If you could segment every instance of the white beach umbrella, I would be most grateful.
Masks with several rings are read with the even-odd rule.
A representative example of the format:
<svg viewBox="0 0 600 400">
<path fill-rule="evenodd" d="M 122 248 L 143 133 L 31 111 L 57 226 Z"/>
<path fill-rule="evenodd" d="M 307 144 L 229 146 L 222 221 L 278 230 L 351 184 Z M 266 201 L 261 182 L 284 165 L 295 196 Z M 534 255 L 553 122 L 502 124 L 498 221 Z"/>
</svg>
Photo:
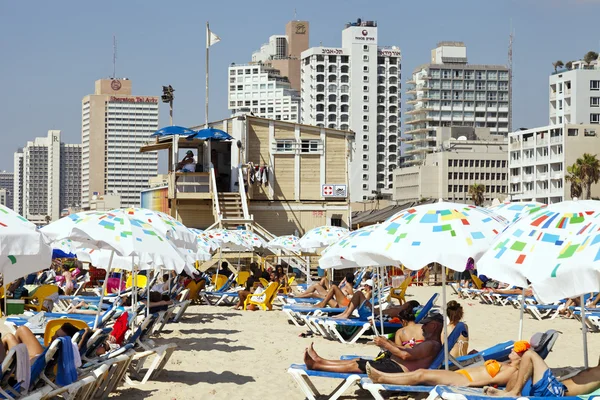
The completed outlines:
<svg viewBox="0 0 600 400">
<path fill-rule="evenodd" d="M 189 229 L 181 222 L 167 214 L 157 211 L 141 208 L 128 208 L 123 210 L 125 212 L 133 218 L 143 221 L 149 224 L 158 232 L 164 236 L 168 237 L 177 248 L 193 249 L 191 250 L 197 249 L 197 241 L 196 234 Z"/>
<path fill-rule="evenodd" d="M 521 218 L 504 231 L 494 242 L 478 263 L 478 270 L 485 275 L 501 281 L 525 287 L 529 279 L 538 299 L 544 302 L 550 302 L 582 295 L 600 290 L 600 201 L 586 200 L 584 201 L 567 201 L 550 205 L 536 212 Z M 582 329 L 585 337 L 586 328 L 585 321 L 585 305 L 582 298 Z M 587 344 L 584 348 L 585 363 L 587 367 Z"/>
<path fill-rule="evenodd" d="M 267 248 L 267 242 L 261 237 L 254 232 L 245 229 L 243 230 L 237 230 L 235 231 L 237 234 L 242 236 L 242 237 L 245 241 L 250 243 L 254 249 L 265 248 Z"/>
<path fill-rule="evenodd" d="M 219 243 L 211 239 L 209 231 L 204 231 L 200 229 L 192 228 L 188 229 L 193 232 L 196 236 L 197 240 L 197 247 L 207 253 L 210 253 L 219 248 Z"/>
<path fill-rule="evenodd" d="M 372 231 L 378 228 L 378 224 L 374 225 L 370 225 L 351 232 L 346 236 L 337 241 L 326 248 L 321 253 L 321 257 L 319 260 L 319 266 L 324 269 L 332 268 L 334 269 L 355 268 L 359 267 L 354 259 L 352 250 L 356 248 L 363 240 L 368 239 Z"/>
<path fill-rule="evenodd" d="M 487 208 L 507 219 L 510 223 L 514 223 L 516 221 L 522 216 L 533 213 L 546 206 L 545 204 L 537 202 L 523 202 L 507 201 Z"/>
<path fill-rule="evenodd" d="M 284 250 L 296 252 L 301 252 L 301 248 L 299 244 L 299 237 L 292 235 L 285 235 L 283 236 L 279 236 L 274 238 L 267 243 L 267 247 L 271 250 Z"/>
<path fill-rule="evenodd" d="M 241 231 L 230 229 L 213 229 L 215 230 L 204 231 L 202 234 L 218 244 L 221 250 L 230 251 L 248 251 L 253 249 L 254 245 L 241 234 Z"/>
<path fill-rule="evenodd" d="M 312 229 L 305 233 L 299 241 L 300 246 L 303 250 L 313 252 L 330 245 L 336 242 L 349 234 L 349 230 L 345 228 L 333 226 L 321 226 Z"/>
<path fill-rule="evenodd" d="M 431 263 L 438 263 L 442 265 L 442 280 L 443 314 L 446 315 L 446 276 L 444 267 L 459 271 L 464 271 L 468 257 L 473 257 L 476 261 L 485 252 L 495 238 L 508 224 L 507 220 L 486 209 L 470 205 L 440 201 L 436 203 L 422 205 L 400 211 L 373 230 L 367 233 L 355 248 L 341 250 L 342 257 L 353 257 L 359 266 L 385 266 L 402 264 L 411 270 L 418 270 Z M 444 351 L 446 368 L 448 367 L 448 354 L 447 341 L 445 341 Z M 447 337 L 447 323 L 444 317 L 444 336 Z"/>
</svg>

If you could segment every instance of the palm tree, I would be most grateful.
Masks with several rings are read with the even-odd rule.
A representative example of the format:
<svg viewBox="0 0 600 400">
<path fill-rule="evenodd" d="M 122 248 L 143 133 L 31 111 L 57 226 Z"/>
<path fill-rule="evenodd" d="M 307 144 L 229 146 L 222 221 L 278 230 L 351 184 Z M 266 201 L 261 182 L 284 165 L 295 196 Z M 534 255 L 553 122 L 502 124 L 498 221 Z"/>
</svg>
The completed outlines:
<svg viewBox="0 0 600 400">
<path fill-rule="evenodd" d="M 565 65 L 565 67 L 569 70 L 573 69 L 572 68 L 573 61 L 568 61 Z"/>
<path fill-rule="evenodd" d="M 557 72 L 558 68 L 563 68 L 564 66 L 564 65 L 563 61 L 559 60 L 558 60 L 553 63 L 552 64 L 554 68 L 555 72 Z"/>
<path fill-rule="evenodd" d="M 589 66 L 590 63 L 598 59 L 598 53 L 593 51 L 590 51 L 586 53 L 583 59 L 584 62 Z"/>
<path fill-rule="evenodd" d="M 581 173 L 578 164 L 574 164 L 567 167 L 567 171 L 568 175 L 565 176 L 566 181 L 571 184 L 570 190 L 570 194 L 571 198 L 580 198 L 582 194 L 582 184 Z"/>
<path fill-rule="evenodd" d="M 481 184 L 474 184 L 472 185 L 471 185 L 468 192 L 472 199 L 473 203 L 477 206 L 482 206 L 484 202 L 484 200 L 485 186 Z"/>
<path fill-rule="evenodd" d="M 46 225 L 47 225 L 51 222 L 52 218 L 51 217 L 47 215 L 44 219 L 45 219 Z"/>
<path fill-rule="evenodd" d="M 592 184 L 596 184 L 600 179 L 600 160 L 598 160 L 596 155 L 593 155 L 588 153 L 584 153 L 582 157 L 577 159 L 576 163 L 579 169 L 583 186 L 585 189 L 586 199 L 591 199 L 591 190 Z"/>
</svg>

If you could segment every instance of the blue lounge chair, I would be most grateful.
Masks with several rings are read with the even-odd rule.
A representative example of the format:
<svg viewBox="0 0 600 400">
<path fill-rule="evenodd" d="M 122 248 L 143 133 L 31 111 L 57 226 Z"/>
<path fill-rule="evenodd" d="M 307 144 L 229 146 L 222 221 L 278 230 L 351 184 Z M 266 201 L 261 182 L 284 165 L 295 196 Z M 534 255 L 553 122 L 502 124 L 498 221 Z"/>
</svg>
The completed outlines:
<svg viewBox="0 0 600 400">
<path fill-rule="evenodd" d="M 518 398 L 514 397 L 494 397 L 488 396 L 483 393 L 483 389 L 475 388 L 468 388 L 448 386 L 437 386 L 431 389 L 431 397 L 442 398 L 463 399 L 476 400 L 507 399 L 515 400 L 525 398 L 522 396 Z M 577 400 L 581 400 L 581 397 L 573 396 L 565 396 L 560 399 Z M 543 397 L 526 397 L 526 399 L 537 400 L 548 399 Z"/>
</svg>

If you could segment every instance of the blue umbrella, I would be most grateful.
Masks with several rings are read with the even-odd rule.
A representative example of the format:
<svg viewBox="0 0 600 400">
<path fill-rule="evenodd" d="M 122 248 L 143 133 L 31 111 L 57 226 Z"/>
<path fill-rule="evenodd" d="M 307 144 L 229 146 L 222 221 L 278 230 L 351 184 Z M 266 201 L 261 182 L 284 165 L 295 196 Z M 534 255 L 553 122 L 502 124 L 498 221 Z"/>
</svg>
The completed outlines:
<svg viewBox="0 0 600 400">
<path fill-rule="evenodd" d="M 222 130 L 214 128 L 206 128 L 198 131 L 187 137 L 187 139 L 191 139 L 195 138 L 205 140 L 233 140 L 233 137 L 226 132 Z"/>
<path fill-rule="evenodd" d="M 53 259 L 58 258 L 76 258 L 76 255 L 71 253 L 64 252 L 63 250 L 57 249 L 53 249 L 52 252 L 52 257 Z"/>
<path fill-rule="evenodd" d="M 159 136 L 182 135 L 192 135 L 196 133 L 196 132 L 188 128 L 183 127 L 179 126 L 167 126 L 153 133 L 151 136 Z"/>
</svg>

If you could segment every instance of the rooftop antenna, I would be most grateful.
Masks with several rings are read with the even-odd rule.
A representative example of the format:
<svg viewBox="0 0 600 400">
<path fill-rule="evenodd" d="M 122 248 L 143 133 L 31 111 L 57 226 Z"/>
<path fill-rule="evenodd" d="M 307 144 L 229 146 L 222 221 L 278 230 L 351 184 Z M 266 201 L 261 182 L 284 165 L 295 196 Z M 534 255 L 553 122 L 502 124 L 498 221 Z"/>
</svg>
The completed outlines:
<svg viewBox="0 0 600 400">
<path fill-rule="evenodd" d="M 115 35 L 113 35 L 113 70 L 112 79 L 114 80 L 116 76 L 116 70 L 117 50 L 117 40 Z"/>
<path fill-rule="evenodd" d="M 509 105 L 510 109 L 509 114 L 508 131 L 511 132 L 512 130 L 512 112 L 513 108 L 512 99 L 513 74 L 513 52 L 514 34 L 514 30 L 512 24 L 512 17 L 510 20 L 510 32 L 509 36 L 508 57 L 509 79 Z"/>
<path fill-rule="evenodd" d="M 294 10 L 294 20 L 297 20 L 297 12 L 295 7 Z"/>
</svg>

